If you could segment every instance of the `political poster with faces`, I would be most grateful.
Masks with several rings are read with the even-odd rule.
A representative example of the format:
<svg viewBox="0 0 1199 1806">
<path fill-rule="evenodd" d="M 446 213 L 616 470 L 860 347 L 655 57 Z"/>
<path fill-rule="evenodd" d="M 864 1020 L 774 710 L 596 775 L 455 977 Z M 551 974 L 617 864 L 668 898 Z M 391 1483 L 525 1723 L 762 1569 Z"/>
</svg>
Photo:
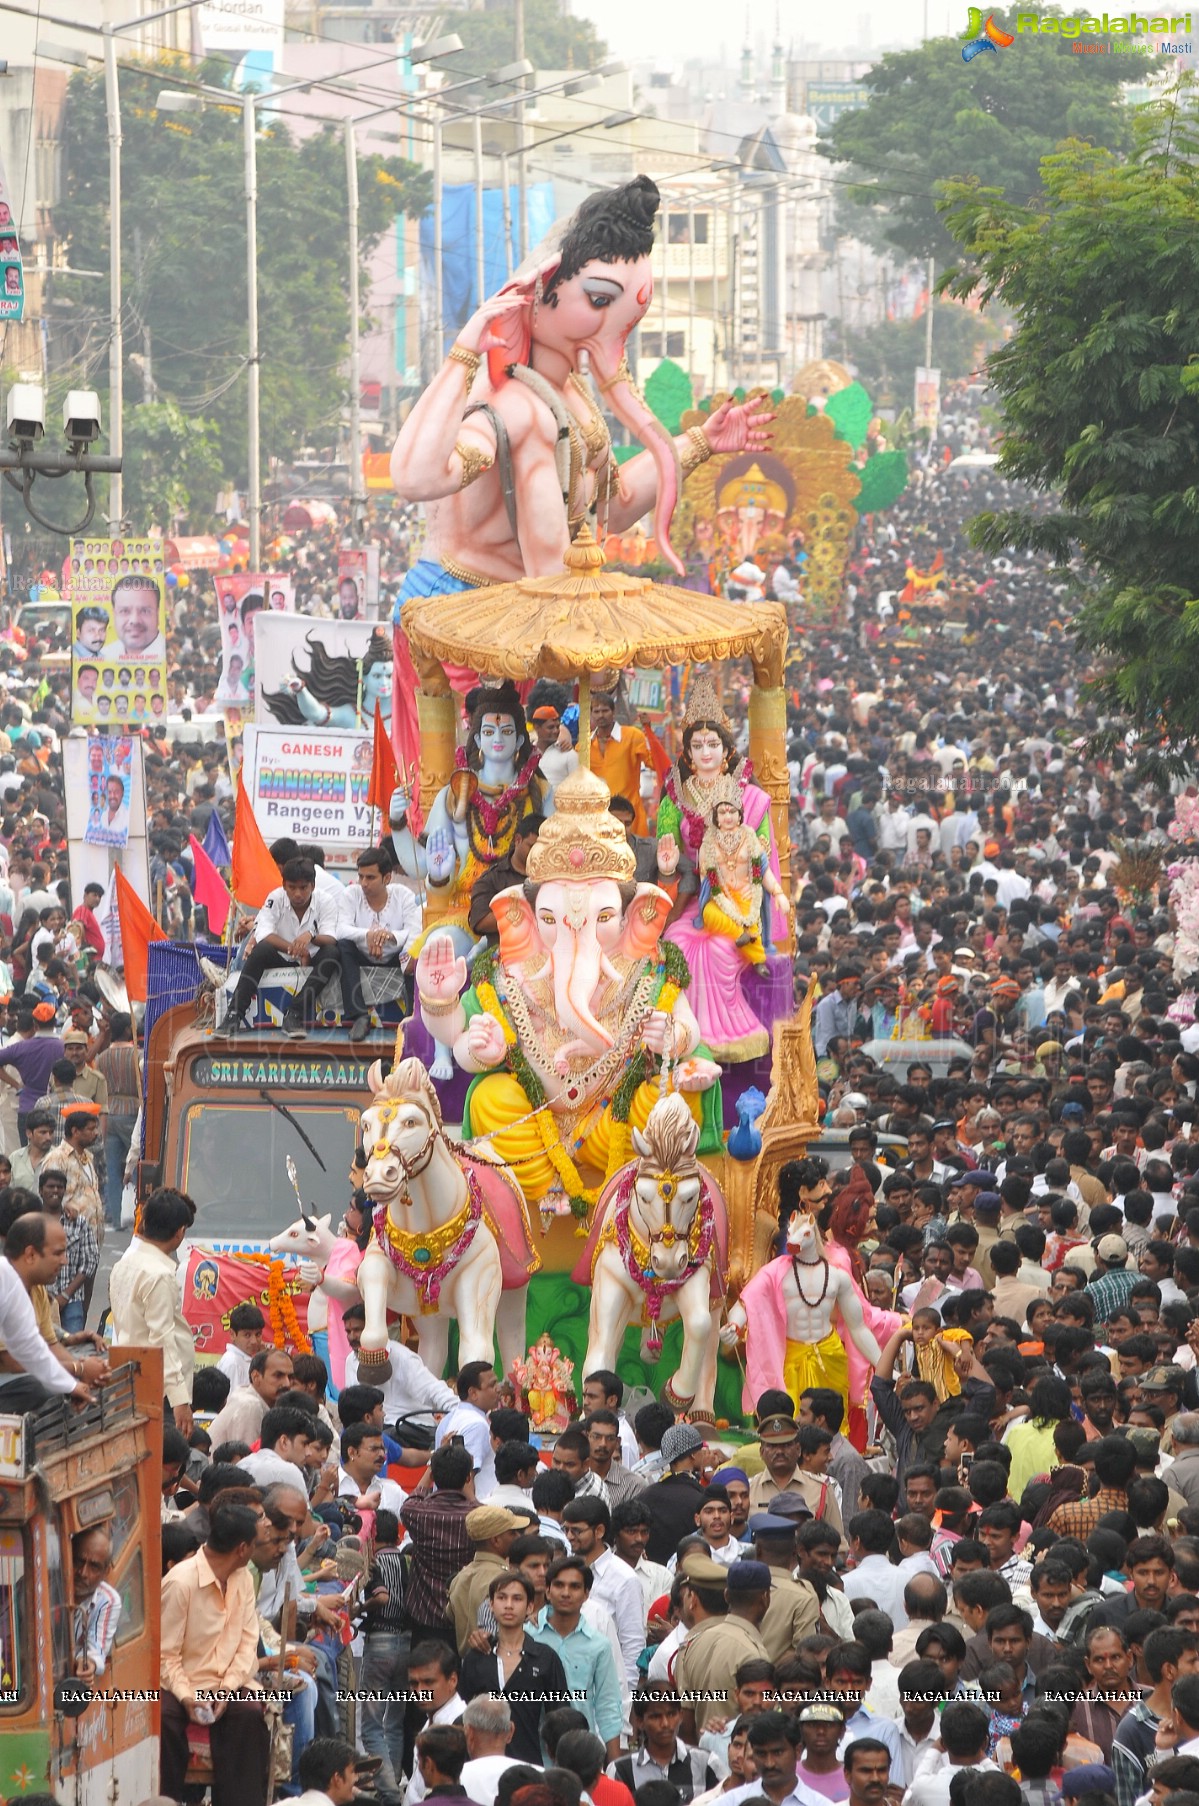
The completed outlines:
<svg viewBox="0 0 1199 1806">
<path fill-rule="evenodd" d="M 361 548 L 338 548 L 338 588 L 336 618 L 343 620 L 374 620 L 378 618 L 380 569 L 380 547 L 376 544 Z"/>
<path fill-rule="evenodd" d="M 295 613 L 293 577 L 286 575 L 241 572 L 214 577 L 222 651 L 221 672 L 214 700 L 225 709 L 253 711 L 255 690 L 255 646 L 256 616 L 263 610 L 274 613 Z"/>
<path fill-rule="evenodd" d="M 123 729 L 161 720 L 167 715 L 167 670 L 163 548 L 161 540 L 146 538 L 102 539 L 73 539 L 69 593 L 72 606 L 72 720 L 77 724 Z"/>
<path fill-rule="evenodd" d="M 18 323 L 23 319 L 24 307 L 23 263 L 19 244 L 14 206 L 3 165 L 0 158 L 0 321 Z"/>
<path fill-rule="evenodd" d="M 133 743 L 131 736 L 98 736 L 88 740 L 89 814 L 83 837 L 86 844 L 124 849 L 128 844 L 130 829 L 130 806 L 133 783 L 132 773 Z"/>
</svg>

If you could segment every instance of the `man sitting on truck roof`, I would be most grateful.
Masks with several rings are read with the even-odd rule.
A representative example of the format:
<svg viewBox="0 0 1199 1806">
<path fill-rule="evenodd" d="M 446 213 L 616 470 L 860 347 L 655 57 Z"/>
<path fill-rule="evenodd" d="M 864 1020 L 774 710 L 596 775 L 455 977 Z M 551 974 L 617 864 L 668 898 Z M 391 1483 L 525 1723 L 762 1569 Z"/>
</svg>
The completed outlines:
<svg viewBox="0 0 1199 1806">
<path fill-rule="evenodd" d="M 351 1022 L 350 1040 L 362 1040 L 370 1031 L 370 1012 L 362 990 L 361 973 L 364 965 L 397 965 L 422 929 L 422 909 L 414 894 L 401 885 L 389 885 L 387 875 L 390 863 L 387 854 L 373 847 L 357 855 L 358 882 L 345 887 L 341 896 L 337 946 L 342 972 L 342 1015 Z"/>
<path fill-rule="evenodd" d="M 247 952 L 224 1026 L 225 1037 L 235 1036 L 244 1026 L 244 1019 L 265 972 L 273 966 L 298 966 L 301 976 L 283 1020 L 283 1032 L 288 1038 L 301 1039 L 306 1035 L 306 1020 L 321 989 L 342 970 L 337 945 L 339 926 L 339 902 L 335 891 L 317 887 L 313 861 L 294 856 L 282 867 L 283 885 L 270 892 L 255 921 L 251 949 Z"/>
</svg>

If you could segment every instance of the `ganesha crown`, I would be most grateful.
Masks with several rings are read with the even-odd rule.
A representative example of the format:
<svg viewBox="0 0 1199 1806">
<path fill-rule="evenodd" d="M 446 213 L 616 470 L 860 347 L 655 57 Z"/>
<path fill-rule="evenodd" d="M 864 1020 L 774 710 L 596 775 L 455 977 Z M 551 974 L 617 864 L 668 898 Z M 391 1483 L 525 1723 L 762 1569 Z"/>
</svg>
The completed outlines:
<svg viewBox="0 0 1199 1806">
<path fill-rule="evenodd" d="M 623 883 L 635 878 L 636 861 L 620 820 L 609 811 L 610 793 L 604 781 L 587 769 L 579 768 L 554 788 L 554 813 L 542 826 L 527 859 L 526 876 L 530 882 L 607 878 Z"/>
</svg>

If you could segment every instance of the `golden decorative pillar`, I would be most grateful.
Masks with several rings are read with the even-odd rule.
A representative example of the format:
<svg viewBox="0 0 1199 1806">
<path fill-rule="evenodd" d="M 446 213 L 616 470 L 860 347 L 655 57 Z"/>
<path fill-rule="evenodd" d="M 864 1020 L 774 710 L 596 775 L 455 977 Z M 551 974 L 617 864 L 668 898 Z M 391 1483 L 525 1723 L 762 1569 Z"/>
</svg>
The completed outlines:
<svg viewBox="0 0 1199 1806">
<path fill-rule="evenodd" d="M 754 770 L 754 781 L 769 795 L 772 825 L 779 858 L 782 885 L 789 901 L 791 897 L 789 820 L 790 782 L 786 759 L 786 693 L 783 687 L 759 688 L 756 684 L 749 693 L 749 754 Z M 788 915 L 787 949 L 794 947 L 794 912 Z"/>
<path fill-rule="evenodd" d="M 456 747 L 456 712 L 455 699 L 447 684 L 444 694 L 431 694 L 423 687 L 416 692 L 421 753 L 420 774 L 420 807 L 426 821 L 435 798 L 449 782 L 453 773 Z"/>
<path fill-rule="evenodd" d="M 801 1158 L 809 1144 L 819 1137 L 819 1092 L 811 1030 L 812 994 L 810 990 L 795 1017 L 775 1024 L 771 1089 L 758 1125 L 763 1149 L 754 1161 L 736 1162 L 726 1154 L 720 1175 L 729 1221 L 729 1296 L 733 1296 L 772 1256 L 772 1244 L 778 1232 L 778 1172 L 788 1160 Z"/>
</svg>

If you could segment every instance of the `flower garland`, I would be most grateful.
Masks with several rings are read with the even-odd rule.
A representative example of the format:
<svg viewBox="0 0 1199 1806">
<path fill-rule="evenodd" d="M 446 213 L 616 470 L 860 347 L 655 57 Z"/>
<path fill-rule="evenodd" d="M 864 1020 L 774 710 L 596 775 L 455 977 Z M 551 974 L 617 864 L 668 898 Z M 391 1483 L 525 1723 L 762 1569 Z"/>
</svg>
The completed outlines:
<svg viewBox="0 0 1199 1806">
<path fill-rule="evenodd" d="M 268 1268 L 266 1296 L 263 1300 L 267 1307 L 273 1345 L 281 1350 L 289 1346 L 294 1353 L 312 1353 L 312 1341 L 300 1324 L 285 1263 L 280 1259 L 267 1254 L 244 1253 L 233 1257 Z"/>
<path fill-rule="evenodd" d="M 653 1361 L 661 1355 L 663 1345 L 659 1319 L 666 1299 L 687 1284 L 697 1269 L 705 1265 L 713 1249 L 715 1216 L 710 1195 L 705 1185 L 688 1235 L 688 1265 L 677 1278 L 666 1278 L 655 1273 L 646 1263 L 648 1248 L 631 1224 L 630 1212 L 637 1171 L 631 1167 L 620 1180 L 613 1202 L 612 1214 L 596 1249 L 596 1258 L 607 1241 L 614 1240 L 628 1273 L 643 1293 L 649 1334 L 645 1342 L 646 1356 Z"/>
<path fill-rule="evenodd" d="M 540 753 L 534 750 L 511 782 L 497 798 L 484 797 L 480 788 L 476 790 L 469 807 L 478 813 L 485 833 L 494 840 L 504 814 L 524 793 L 539 764 Z M 470 771 L 465 747 L 458 747 L 455 756 L 455 769 L 461 771 Z"/>
<path fill-rule="evenodd" d="M 386 1202 L 377 1203 L 373 1213 L 375 1240 L 397 1269 L 412 1281 L 417 1291 L 421 1315 L 429 1315 L 438 1312 L 442 1284 L 469 1249 L 484 1215 L 483 1199 L 477 1178 L 469 1167 L 463 1165 L 462 1170 L 467 1190 L 467 1198 L 460 1212 L 447 1224 L 424 1234 L 399 1231 L 391 1221 Z"/>
</svg>

